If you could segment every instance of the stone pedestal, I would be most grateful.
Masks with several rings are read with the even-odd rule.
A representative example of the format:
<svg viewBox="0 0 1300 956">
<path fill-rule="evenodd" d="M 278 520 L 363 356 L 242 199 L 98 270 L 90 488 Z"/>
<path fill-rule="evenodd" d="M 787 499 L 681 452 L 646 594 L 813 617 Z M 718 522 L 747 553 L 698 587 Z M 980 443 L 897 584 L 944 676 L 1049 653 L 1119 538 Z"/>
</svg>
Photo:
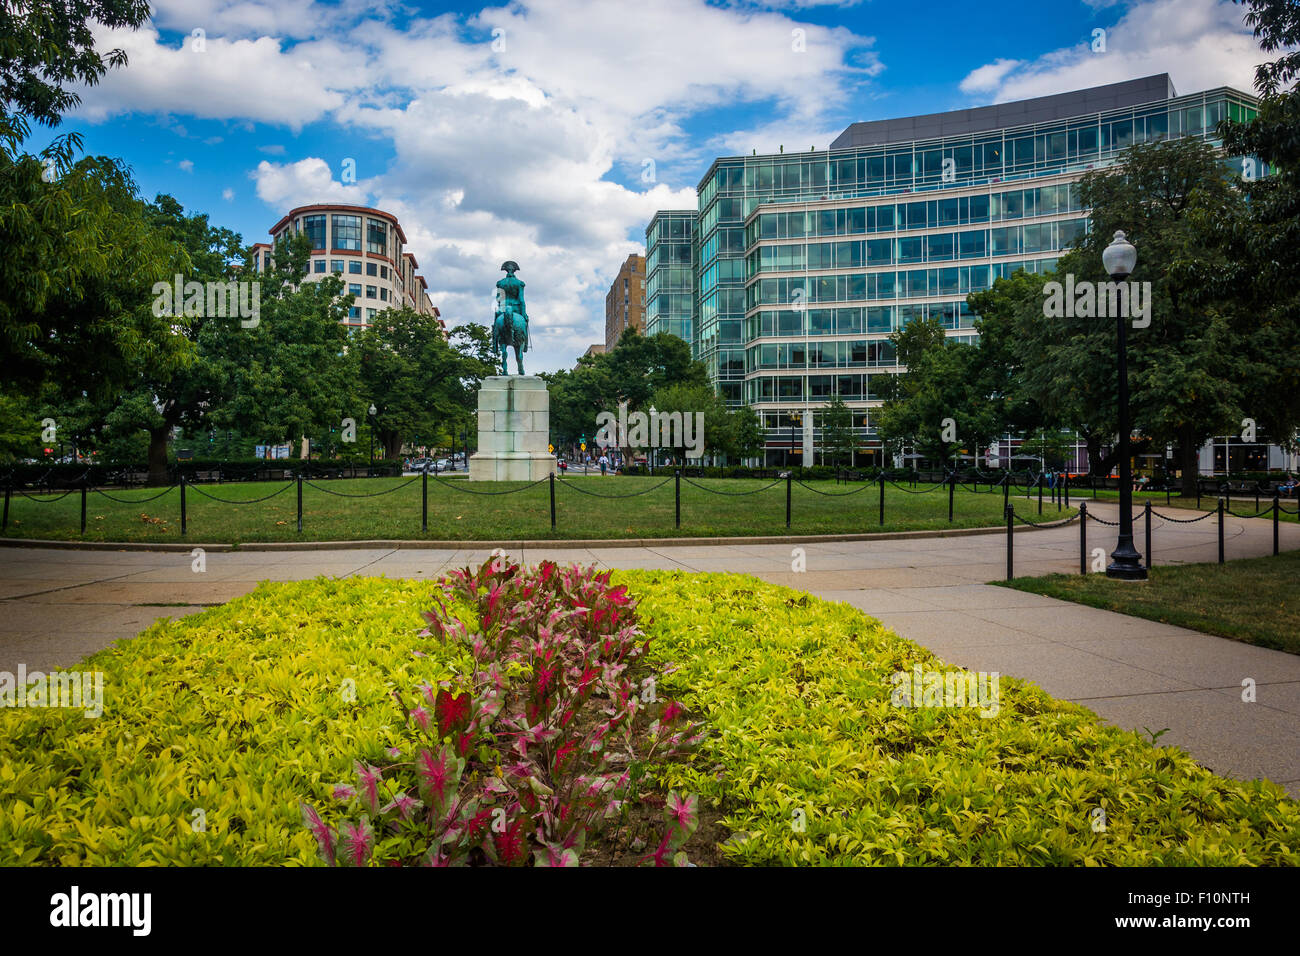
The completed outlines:
<svg viewBox="0 0 1300 956">
<path fill-rule="evenodd" d="M 490 376 L 483 381 L 478 396 L 478 451 L 469 458 L 469 481 L 536 481 L 556 472 L 556 458 L 548 452 L 549 436 L 549 395 L 544 381 L 538 376 Z"/>
</svg>

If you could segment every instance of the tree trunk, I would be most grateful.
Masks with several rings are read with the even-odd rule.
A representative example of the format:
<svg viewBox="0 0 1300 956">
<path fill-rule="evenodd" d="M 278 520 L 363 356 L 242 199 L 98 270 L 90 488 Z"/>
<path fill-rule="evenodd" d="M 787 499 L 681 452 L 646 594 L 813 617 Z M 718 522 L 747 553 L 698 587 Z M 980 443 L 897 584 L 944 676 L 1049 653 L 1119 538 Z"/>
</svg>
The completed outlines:
<svg viewBox="0 0 1300 956">
<path fill-rule="evenodd" d="M 149 430 L 150 439 L 148 456 L 149 476 L 148 481 L 150 485 L 164 485 L 168 484 L 167 453 L 168 437 L 171 431 L 170 425 L 161 428 Z"/>
<path fill-rule="evenodd" d="M 1197 492 L 1197 484 L 1199 476 L 1199 453 L 1200 449 L 1195 439 L 1195 434 L 1192 427 L 1188 426 L 1181 429 L 1179 455 L 1182 474 L 1182 496 L 1187 497 L 1195 497 Z"/>
</svg>

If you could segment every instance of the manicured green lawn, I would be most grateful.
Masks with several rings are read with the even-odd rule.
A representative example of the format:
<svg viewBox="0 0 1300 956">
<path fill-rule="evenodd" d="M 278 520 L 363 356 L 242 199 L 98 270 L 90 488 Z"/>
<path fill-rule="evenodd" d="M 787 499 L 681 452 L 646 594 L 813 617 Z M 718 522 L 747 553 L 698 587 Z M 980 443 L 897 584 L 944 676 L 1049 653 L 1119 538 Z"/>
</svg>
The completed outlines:
<svg viewBox="0 0 1300 956">
<path fill-rule="evenodd" d="M 693 758 L 653 769 L 655 788 L 695 794 L 712 822 L 718 862 L 745 865 L 1300 865 L 1300 806 L 1273 783 L 1229 780 L 1213 774 L 1177 748 L 1153 746 L 1134 732 L 1107 726 L 1082 706 L 1054 699 L 1032 684 L 1002 676 L 994 709 L 900 705 L 893 674 L 956 670 L 855 609 L 739 575 L 645 571 L 615 573 L 636 600 L 662 696 L 682 702 L 708 734 Z M 427 582 L 350 578 L 263 585 L 247 597 L 178 621 L 160 621 L 139 637 L 93 656 L 82 667 L 104 671 L 104 715 L 41 708 L 0 710 L 0 864 L 91 865 L 320 865 L 299 815 L 299 800 L 329 808 L 334 785 L 354 779 L 353 761 L 385 762 L 386 748 L 401 741 L 401 718 L 390 694 L 464 673 L 463 647 L 418 636 L 435 589 Z"/>
<path fill-rule="evenodd" d="M 463 479 L 428 480 L 429 532 L 421 535 L 421 480 L 388 478 L 322 481 L 303 486 L 304 528 L 298 534 L 296 490 L 292 482 L 190 485 L 187 491 L 188 536 L 181 537 L 179 488 L 146 502 L 157 490 L 110 491 L 110 495 L 139 503 L 119 503 L 93 492 L 89 493 L 86 537 L 80 537 L 80 492 L 50 502 L 12 496 L 8 537 L 124 542 L 243 542 L 388 539 L 483 540 L 694 537 L 849 533 L 999 526 L 1003 521 L 1001 493 L 956 491 L 953 524 L 947 521 L 947 491 L 942 487 L 921 495 L 887 485 L 885 525 L 879 525 L 879 486 L 828 482 L 792 485 L 792 527 L 785 529 L 786 484 L 744 479 L 705 479 L 681 485 L 681 529 L 674 528 L 674 484 L 670 477 L 570 477 L 556 481 L 557 529 L 551 530 L 548 484 L 467 482 Z M 268 500 L 249 504 L 218 503 L 205 495 L 246 502 L 278 492 Z M 1021 499 L 1017 509 L 1036 516 L 1036 505 Z M 1044 519 L 1056 519 L 1057 510 L 1045 506 Z M 372 497 L 340 497 L 386 492 Z"/>
<path fill-rule="evenodd" d="M 1211 563 L 1151 568 L 1149 581 L 1143 584 L 1114 581 L 1102 574 L 1025 577 L 997 584 L 1197 630 L 1300 655 L 1300 552 L 1292 551 L 1275 556 L 1230 561 L 1222 565 Z"/>
</svg>

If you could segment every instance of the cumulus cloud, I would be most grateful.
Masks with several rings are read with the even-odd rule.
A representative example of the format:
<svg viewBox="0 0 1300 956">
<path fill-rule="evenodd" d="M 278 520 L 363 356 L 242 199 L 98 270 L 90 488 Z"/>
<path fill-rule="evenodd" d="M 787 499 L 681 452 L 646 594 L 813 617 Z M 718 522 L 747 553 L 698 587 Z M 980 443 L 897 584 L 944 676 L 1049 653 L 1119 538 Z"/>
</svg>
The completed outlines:
<svg viewBox="0 0 1300 956">
<path fill-rule="evenodd" d="M 182 171 L 189 172 L 193 172 L 194 164 L 190 159 L 184 159 L 178 162 L 178 166 Z"/>
<path fill-rule="evenodd" d="M 1060 49 L 1001 72 L 990 84 L 1002 59 L 972 72 L 961 85 L 964 92 L 992 92 L 992 102 L 1005 102 L 1111 83 L 1168 71 L 1178 92 L 1193 92 L 1225 85 L 1251 91 L 1255 66 L 1263 57 L 1249 28 L 1243 22 L 1243 7 L 1228 0 L 1146 0 L 1132 4 L 1113 27 L 1105 28 L 1105 51 L 1093 51 L 1091 32 L 1075 46 Z"/>
<path fill-rule="evenodd" d="M 434 300 L 449 323 L 490 320 L 493 287 L 503 258 L 521 263 L 538 349 L 530 368 L 570 366 L 589 344 L 603 339 L 603 301 L 609 282 L 628 253 L 643 251 L 643 228 L 657 208 L 693 208 L 699 173 L 716 152 L 738 152 L 779 142 L 822 148 L 844 126 L 842 115 L 883 67 L 869 39 L 839 28 L 799 22 L 794 12 L 766 5 L 715 5 L 703 0 L 660 0 L 648 4 L 577 3 L 572 0 L 523 0 L 469 15 L 412 16 L 398 24 L 378 0 L 338 4 L 291 0 L 272 5 L 236 0 L 158 0 L 150 28 L 135 33 L 103 31 L 101 45 L 123 47 L 131 62 L 83 93 L 82 117 L 98 122 L 129 111 L 227 120 L 269 133 L 319 124 L 347 142 L 365 177 L 346 184 L 324 158 L 270 142 L 258 147 L 267 157 L 247 172 L 272 221 L 296 205 L 328 201 L 377 206 L 398 215 Z M 764 115 L 762 125 L 705 143 L 684 131 L 700 113 L 739 107 Z M 192 30 L 204 30 L 204 53 L 193 50 Z M 823 5 L 796 0 L 782 7 Z M 639 176 L 653 163 L 654 178 Z"/>
</svg>

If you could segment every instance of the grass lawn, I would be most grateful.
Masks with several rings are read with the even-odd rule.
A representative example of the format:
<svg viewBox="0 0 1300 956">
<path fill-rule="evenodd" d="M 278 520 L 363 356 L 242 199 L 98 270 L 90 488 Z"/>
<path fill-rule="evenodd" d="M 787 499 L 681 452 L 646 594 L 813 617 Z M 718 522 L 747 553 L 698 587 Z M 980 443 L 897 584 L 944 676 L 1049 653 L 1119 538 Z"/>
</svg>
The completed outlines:
<svg viewBox="0 0 1300 956">
<path fill-rule="evenodd" d="M 674 528 L 674 489 L 671 477 L 572 477 L 556 480 L 557 528 L 550 528 L 549 490 L 546 484 L 468 482 L 463 479 L 428 480 L 429 533 L 421 535 L 421 483 L 419 478 L 346 479 L 303 485 L 304 529 L 297 533 L 296 487 L 287 482 L 191 485 L 187 491 L 188 537 L 180 536 L 179 488 L 145 503 L 157 490 L 110 491 L 110 495 L 138 503 L 118 503 L 92 491 L 87 499 L 87 534 L 80 536 L 80 492 L 55 501 L 36 501 L 14 494 L 10 506 L 8 537 L 70 540 L 141 542 L 257 542 L 311 540 L 340 541 L 378 539 L 484 540 L 695 537 L 849 533 L 999 526 L 1003 522 L 1001 493 L 956 491 L 953 524 L 947 522 L 947 490 L 918 494 L 887 485 L 885 524 L 880 526 L 878 486 L 821 482 L 792 486 L 792 524 L 785 529 L 785 484 L 746 479 L 702 479 L 695 485 L 681 481 L 681 529 Z M 268 500 L 249 504 L 220 504 L 204 495 L 248 502 L 278 492 Z M 1044 507 L 1044 517 L 1056 518 L 1056 509 Z M 522 488 L 514 494 L 484 494 Z M 386 492 L 374 497 L 340 497 Z"/>
<path fill-rule="evenodd" d="M 707 737 L 692 759 L 655 767 L 644 800 L 673 789 L 698 796 L 714 863 L 760 865 L 976 864 L 981 865 L 1300 865 L 1300 806 L 1272 782 L 1229 780 L 1210 773 L 1177 748 L 1154 746 L 1135 732 L 1107 726 L 1084 707 L 1054 699 L 1027 682 L 1001 677 L 996 708 L 900 706 L 893 674 L 954 669 L 850 607 L 739 575 L 643 571 L 616 573 L 614 583 L 627 585 L 650 643 L 649 660 L 662 672 L 658 690 L 706 725 Z M 93 865 L 319 865 L 312 839 L 299 818 L 300 799 L 331 811 L 333 785 L 352 780 L 354 759 L 377 763 L 400 736 L 402 720 L 389 694 L 452 676 L 462 652 L 418 635 L 434 589 L 427 582 L 350 578 L 262 585 L 252 594 L 195 616 L 157 623 L 140 636 L 91 657 L 83 666 L 104 671 L 105 710 L 99 719 L 56 709 L 0 709 L 0 864 Z"/>
<path fill-rule="evenodd" d="M 1114 581 L 1102 574 L 1025 577 L 997 584 L 1197 630 L 1300 655 L 1300 552 L 1292 551 L 1273 556 L 1229 561 L 1224 564 L 1210 563 L 1151 568 L 1149 581 L 1145 585 Z"/>
</svg>

